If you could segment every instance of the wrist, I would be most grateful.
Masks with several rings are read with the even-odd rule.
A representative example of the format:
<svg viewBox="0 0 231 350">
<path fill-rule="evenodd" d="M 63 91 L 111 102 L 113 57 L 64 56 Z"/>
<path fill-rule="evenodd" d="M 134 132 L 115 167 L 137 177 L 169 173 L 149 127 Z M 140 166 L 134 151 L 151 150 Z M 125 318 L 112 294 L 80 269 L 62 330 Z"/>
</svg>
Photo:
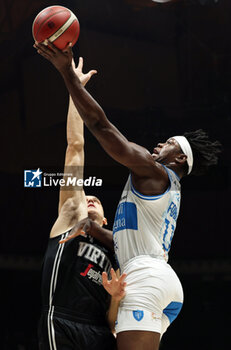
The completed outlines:
<svg viewBox="0 0 231 350">
<path fill-rule="evenodd" d="M 95 231 L 96 230 L 100 228 L 100 227 L 97 222 L 93 221 L 92 219 L 88 217 L 89 228 L 90 232 L 94 233 Z"/>
<path fill-rule="evenodd" d="M 59 72 L 64 76 L 72 75 L 75 74 L 71 64 L 69 64 L 58 68 Z"/>
<path fill-rule="evenodd" d="M 81 82 L 73 69 L 73 67 L 68 65 L 69 66 L 62 67 L 59 71 L 61 74 L 67 86 L 67 87 L 74 84 L 75 85 L 75 89 L 76 87 L 80 87 L 82 88 L 83 86 Z"/>
</svg>

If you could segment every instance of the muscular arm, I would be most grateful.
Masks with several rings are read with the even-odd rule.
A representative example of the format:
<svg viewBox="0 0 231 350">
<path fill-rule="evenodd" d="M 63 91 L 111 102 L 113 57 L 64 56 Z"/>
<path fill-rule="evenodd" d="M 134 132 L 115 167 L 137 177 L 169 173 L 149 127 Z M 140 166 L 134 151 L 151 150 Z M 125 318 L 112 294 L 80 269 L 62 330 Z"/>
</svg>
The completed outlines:
<svg viewBox="0 0 231 350">
<path fill-rule="evenodd" d="M 64 175 L 63 179 L 66 181 L 68 177 L 66 174 L 71 174 L 72 178 L 83 179 L 84 155 L 84 148 L 83 127 L 83 123 L 70 95 L 69 100 L 69 106 L 68 111 L 66 132 L 67 138 L 67 147 L 65 157 Z M 67 199 L 71 198 L 76 202 L 76 206 L 83 198 L 83 187 L 81 186 L 77 188 L 70 186 L 65 186 L 60 188 L 59 201 L 59 212 Z"/>
<path fill-rule="evenodd" d="M 66 129 L 67 139 L 67 147 L 65 157 L 64 175 L 63 178 L 66 182 L 68 178 L 76 179 L 83 179 L 84 159 L 84 147 L 83 126 L 83 122 L 70 95 L 69 100 L 69 104 Z M 87 216 L 87 209 L 85 195 L 82 186 L 76 186 L 70 185 L 60 187 L 59 200 L 59 215 L 55 223 L 52 228 L 50 235 L 52 237 L 56 236 L 68 230 L 78 221 Z M 86 74 L 82 73 L 83 62 L 81 57 L 78 66 L 75 70 L 81 80 L 79 80 L 81 85 L 85 85 L 90 78 L 96 71 L 91 71 Z M 74 68 L 74 62 L 73 64 L 73 70 Z"/>
<path fill-rule="evenodd" d="M 64 175 L 63 178 L 66 182 L 69 176 L 65 174 L 71 174 L 71 178 L 83 179 L 84 153 L 83 124 L 82 120 L 77 111 L 70 96 L 69 103 L 66 132 L 67 130 L 67 147 L 65 157 Z M 82 186 L 80 187 L 70 185 L 60 187 L 59 198 L 59 215 L 51 230 L 50 236 L 53 237 L 62 233 L 70 229 L 76 221 L 81 219 L 87 216 L 87 209 L 85 195 Z"/>
<path fill-rule="evenodd" d="M 98 240 L 102 243 L 109 249 L 113 252 L 114 252 L 114 248 L 113 237 L 112 231 L 104 228 L 102 227 L 94 221 L 87 217 L 80 221 L 75 225 L 71 231 L 69 236 L 65 239 L 59 242 L 59 243 L 63 243 L 81 234 L 87 233 Z"/>
<path fill-rule="evenodd" d="M 114 247 L 113 236 L 112 231 L 109 230 L 102 227 L 95 222 L 91 220 L 91 228 L 89 232 L 91 236 L 92 236 L 98 240 L 102 243 L 109 249 L 113 252 L 114 252 Z"/>
<path fill-rule="evenodd" d="M 53 63 L 60 72 L 71 95 L 74 103 L 82 119 L 89 129 L 97 139 L 106 152 L 114 159 L 131 170 L 133 174 L 133 180 L 138 190 L 145 194 L 157 194 L 162 193 L 168 183 L 168 177 L 166 173 L 158 163 L 154 161 L 150 153 L 144 148 L 134 143 L 129 142 L 121 133 L 107 118 L 103 110 L 88 92 L 83 88 L 70 63 L 72 56 L 71 47 L 68 47 L 65 52 L 61 52 L 51 44 L 52 51 L 43 45 L 39 44 L 37 47 L 42 55 Z"/>
<path fill-rule="evenodd" d="M 133 170 L 137 170 L 134 172 L 139 172 L 139 166 L 144 165 L 153 165 L 153 160 L 150 153 L 144 148 L 136 144 L 129 142 L 122 134 L 107 118 L 103 110 L 87 91 L 82 87 L 78 78 L 71 67 L 66 67 L 60 71 L 67 87 L 73 99 L 75 105 L 79 112 L 81 117 L 86 125 L 98 140 L 107 153 L 113 158 L 120 163 Z"/>
</svg>

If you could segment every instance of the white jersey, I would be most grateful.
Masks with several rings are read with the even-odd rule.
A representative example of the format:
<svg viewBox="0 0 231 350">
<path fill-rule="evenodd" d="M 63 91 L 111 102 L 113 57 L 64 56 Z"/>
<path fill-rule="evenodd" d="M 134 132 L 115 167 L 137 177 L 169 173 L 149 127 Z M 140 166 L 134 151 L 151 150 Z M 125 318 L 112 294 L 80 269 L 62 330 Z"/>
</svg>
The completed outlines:
<svg viewBox="0 0 231 350">
<path fill-rule="evenodd" d="M 170 181 L 169 188 L 163 194 L 155 196 L 147 196 L 140 193 L 135 189 L 132 183 L 132 179 L 130 175 L 124 189 L 116 212 L 113 229 L 113 237 L 115 250 L 119 264 L 122 270 L 123 265 L 129 260 L 137 256 L 144 255 L 149 255 L 155 258 L 163 259 L 168 262 L 168 255 L 176 225 L 176 221 L 178 216 L 180 205 L 180 187 L 179 178 L 175 172 L 165 167 Z"/>
</svg>

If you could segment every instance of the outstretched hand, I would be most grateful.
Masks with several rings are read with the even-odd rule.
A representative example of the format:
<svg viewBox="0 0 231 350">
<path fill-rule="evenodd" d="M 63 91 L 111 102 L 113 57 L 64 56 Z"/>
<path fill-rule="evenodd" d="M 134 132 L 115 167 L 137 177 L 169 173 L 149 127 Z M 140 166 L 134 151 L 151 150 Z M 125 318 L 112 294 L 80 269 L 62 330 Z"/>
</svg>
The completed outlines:
<svg viewBox="0 0 231 350">
<path fill-rule="evenodd" d="M 35 42 L 34 47 L 41 56 L 42 56 L 51 62 L 56 68 L 58 70 L 62 73 L 64 71 L 69 68 L 71 68 L 73 55 L 72 50 L 72 45 L 73 44 L 69 43 L 64 50 L 62 50 L 58 49 L 55 45 L 48 40 L 45 40 L 45 44 L 41 43 Z"/>
<path fill-rule="evenodd" d="M 64 243 L 80 235 L 86 235 L 86 233 L 90 230 L 91 226 L 91 220 L 87 217 L 78 222 L 70 232 L 67 238 L 64 239 L 59 241 L 60 244 Z"/>
<path fill-rule="evenodd" d="M 81 57 L 79 58 L 79 62 L 77 67 L 75 67 L 75 63 L 73 58 L 73 54 L 71 44 L 70 42 L 64 50 L 57 49 L 54 44 L 47 40 L 45 40 L 46 45 L 41 43 L 35 42 L 34 47 L 40 55 L 47 59 L 48 60 L 61 72 L 68 68 L 72 67 L 79 79 L 82 85 L 85 86 L 92 76 L 93 75 L 97 73 L 97 71 L 95 70 L 90 70 L 88 73 L 84 74 L 82 70 L 83 68 L 83 58 Z"/>
<path fill-rule="evenodd" d="M 113 268 L 111 270 L 111 276 L 112 278 L 109 282 L 107 273 L 105 272 L 102 273 L 102 281 L 103 285 L 106 290 L 115 300 L 119 301 L 125 296 L 126 292 L 125 293 L 126 282 L 124 281 L 127 275 L 124 272 L 118 279 L 115 272 Z"/>
<path fill-rule="evenodd" d="M 97 71 L 95 70 L 91 70 L 87 73 L 85 75 L 82 71 L 83 67 L 83 58 L 81 57 L 79 57 L 79 62 L 77 68 L 75 68 L 75 64 L 73 59 L 72 62 L 72 66 L 82 85 L 85 86 L 88 81 L 89 81 L 92 76 L 93 75 L 97 73 Z"/>
</svg>

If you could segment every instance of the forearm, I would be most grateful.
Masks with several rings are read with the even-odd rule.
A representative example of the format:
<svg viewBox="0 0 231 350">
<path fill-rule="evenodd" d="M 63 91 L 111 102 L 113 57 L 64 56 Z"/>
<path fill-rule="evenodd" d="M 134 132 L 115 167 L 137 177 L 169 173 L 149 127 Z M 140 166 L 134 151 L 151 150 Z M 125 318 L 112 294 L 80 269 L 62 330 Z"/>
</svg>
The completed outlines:
<svg viewBox="0 0 231 350">
<path fill-rule="evenodd" d="M 34 45 L 38 52 L 40 54 L 51 62 L 55 66 L 62 76 L 65 82 L 66 86 L 81 117 L 84 122 L 97 139 L 108 154 L 117 161 L 128 167 L 133 164 L 137 164 L 137 154 L 136 149 L 132 148 L 130 143 L 119 131 L 114 125 L 112 125 L 106 117 L 104 111 L 99 105 L 84 88 L 74 71 L 72 65 L 72 61 L 73 57 L 71 48 L 71 44 L 63 51 L 59 50 L 49 41 L 49 48 L 42 44 L 37 43 Z"/>
<path fill-rule="evenodd" d="M 78 111 L 82 119 L 88 128 L 97 139 L 106 152 L 113 158 L 120 163 L 124 165 L 129 167 L 131 159 L 131 151 L 130 144 L 128 141 L 119 131 L 114 125 L 110 123 L 101 107 L 94 99 L 85 89 L 81 84 L 78 78 L 72 68 L 68 66 L 59 71 L 62 75 L 67 88 Z"/>
<path fill-rule="evenodd" d="M 110 305 L 107 314 L 107 321 L 108 319 L 109 326 L 113 333 L 115 332 L 115 324 L 117 317 L 118 309 L 120 304 L 120 300 L 117 299 L 113 297 L 111 297 Z M 120 272 L 118 268 L 115 273 L 117 278 L 117 279 L 121 279 Z"/>
<path fill-rule="evenodd" d="M 69 97 L 69 103 L 67 121 L 67 142 L 69 146 L 74 146 L 78 150 L 83 149 L 84 144 L 83 131 L 83 121 L 80 116 L 78 111 L 75 106 L 71 97 L 70 95 Z"/>
<path fill-rule="evenodd" d="M 115 332 L 115 324 L 117 317 L 118 310 L 120 302 L 120 301 L 115 300 L 112 296 L 109 309 L 107 313 L 107 320 L 110 328 L 113 333 Z"/>
<path fill-rule="evenodd" d="M 67 147 L 65 157 L 64 175 L 63 178 L 67 184 L 68 178 L 77 179 L 83 179 L 84 153 L 83 122 L 76 108 L 73 103 L 71 96 L 69 98 L 69 102 L 66 131 L 67 135 Z M 82 186 L 74 187 L 76 186 L 66 186 L 60 187 L 59 206 L 59 213 L 66 200 L 73 197 L 78 204 L 81 197 Z"/>
<path fill-rule="evenodd" d="M 113 237 L 112 231 L 106 229 L 102 227 L 95 222 L 91 220 L 90 219 L 91 224 L 88 233 L 95 238 L 105 245 L 105 246 L 113 252 L 114 252 L 114 248 Z"/>
</svg>

